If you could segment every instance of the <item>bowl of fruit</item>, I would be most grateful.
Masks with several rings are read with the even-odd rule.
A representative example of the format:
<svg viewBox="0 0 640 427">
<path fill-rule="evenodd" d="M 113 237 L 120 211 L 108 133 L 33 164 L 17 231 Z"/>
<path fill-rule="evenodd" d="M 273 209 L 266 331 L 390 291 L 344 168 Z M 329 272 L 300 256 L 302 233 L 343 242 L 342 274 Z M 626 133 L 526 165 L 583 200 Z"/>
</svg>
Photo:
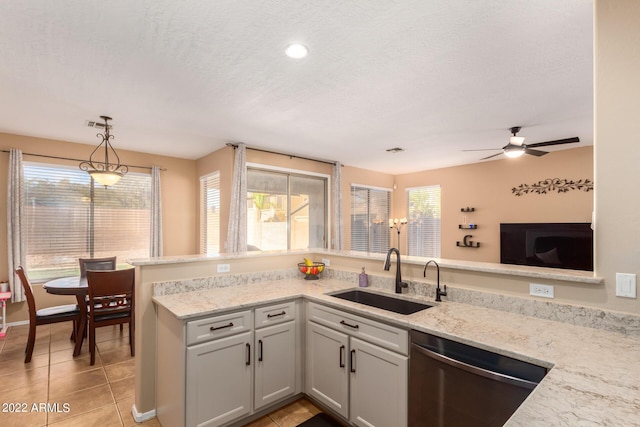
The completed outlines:
<svg viewBox="0 0 640 427">
<path fill-rule="evenodd" d="M 305 274 L 305 280 L 317 280 L 320 273 L 324 270 L 325 264 L 321 262 L 315 262 L 305 258 L 303 263 L 298 263 L 299 271 Z"/>
</svg>

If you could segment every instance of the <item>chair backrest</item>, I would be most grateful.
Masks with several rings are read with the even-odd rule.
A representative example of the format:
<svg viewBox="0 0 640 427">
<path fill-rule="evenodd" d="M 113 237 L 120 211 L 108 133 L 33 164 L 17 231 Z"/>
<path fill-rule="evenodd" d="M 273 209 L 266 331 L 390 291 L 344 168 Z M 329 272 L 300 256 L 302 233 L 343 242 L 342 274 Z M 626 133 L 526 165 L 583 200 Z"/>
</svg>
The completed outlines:
<svg viewBox="0 0 640 427">
<path fill-rule="evenodd" d="M 31 286 L 23 267 L 22 266 L 18 266 L 15 271 L 19 278 L 21 282 L 22 286 L 24 290 L 28 305 L 30 321 L 35 321 L 36 315 L 36 309 L 35 300 Z"/>
<path fill-rule="evenodd" d="M 116 270 L 116 256 L 111 257 L 99 258 L 79 258 L 80 272 L 80 277 L 85 277 L 88 270 L 98 271 L 103 270 Z"/>
<path fill-rule="evenodd" d="M 104 271 L 97 271 L 91 270 L 87 271 L 87 278 L 90 312 L 90 316 L 98 316 L 102 314 L 114 314 L 127 312 L 131 311 L 132 318 L 135 301 L 135 292 L 134 288 L 135 280 L 135 269 L 131 269 Z"/>
</svg>

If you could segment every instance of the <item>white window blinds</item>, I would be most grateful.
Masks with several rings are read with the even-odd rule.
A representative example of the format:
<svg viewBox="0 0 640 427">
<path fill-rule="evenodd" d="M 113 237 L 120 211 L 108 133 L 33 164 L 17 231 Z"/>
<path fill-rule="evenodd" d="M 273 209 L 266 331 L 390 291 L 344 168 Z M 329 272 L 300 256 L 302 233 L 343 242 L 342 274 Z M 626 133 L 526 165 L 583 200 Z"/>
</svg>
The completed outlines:
<svg viewBox="0 0 640 427">
<path fill-rule="evenodd" d="M 378 253 L 384 253 L 390 248 L 390 230 L 388 224 L 390 215 L 391 191 L 382 189 L 375 189 L 361 186 L 351 185 L 351 250 Z"/>
<path fill-rule="evenodd" d="M 408 251 L 408 255 L 439 258 L 441 245 L 441 197 L 439 185 L 408 189 L 408 223 L 407 227 Z"/>
<path fill-rule="evenodd" d="M 220 253 L 220 175 L 218 171 L 214 173 L 200 178 L 200 204 L 201 208 L 200 223 L 200 252 L 205 254 Z"/>
<path fill-rule="evenodd" d="M 27 266 L 30 277 L 35 280 L 78 274 L 78 257 L 86 258 L 116 256 L 119 264 L 125 264 L 127 259 L 149 257 L 151 175 L 128 172 L 116 185 L 105 188 L 99 185 L 92 186 L 92 181 L 87 173 L 78 169 L 54 165 L 25 164 L 24 169 L 25 190 L 24 211 L 27 234 Z"/>
</svg>

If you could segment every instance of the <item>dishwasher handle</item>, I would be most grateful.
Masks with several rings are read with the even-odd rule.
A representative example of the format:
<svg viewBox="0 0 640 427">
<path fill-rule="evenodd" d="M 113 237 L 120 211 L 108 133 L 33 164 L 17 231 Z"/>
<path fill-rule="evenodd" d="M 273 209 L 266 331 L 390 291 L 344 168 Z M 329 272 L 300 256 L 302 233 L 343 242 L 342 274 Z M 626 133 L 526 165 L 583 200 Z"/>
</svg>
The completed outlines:
<svg viewBox="0 0 640 427">
<path fill-rule="evenodd" d="M 451 366 L 482 377 L 506 383 L 531 390 L 537 386 L 538 383 L 519 378 L 496 372 L 475 366 L 469 364 L 452 358 L 433 351 L 412 342 L 412 351 L 414 350 L 426 356 Z"/>
</svg>

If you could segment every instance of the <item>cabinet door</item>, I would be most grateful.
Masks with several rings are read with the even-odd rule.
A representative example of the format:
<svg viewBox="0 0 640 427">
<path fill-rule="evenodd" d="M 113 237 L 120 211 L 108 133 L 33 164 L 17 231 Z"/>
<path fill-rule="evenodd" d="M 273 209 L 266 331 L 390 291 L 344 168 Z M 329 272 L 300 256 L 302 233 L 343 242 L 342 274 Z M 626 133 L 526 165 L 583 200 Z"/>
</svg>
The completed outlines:
<svg viewBox="0 0 640 427">
<path fill-rule="evenodd" d="M 240 334 L 189 347 L 187 349 L 186 414 L 186 423 L 187 427 L 198 426 L 219 426 L 233 420 L 250 413 L 251 409 L 252 362 L 251 331 Z"/>
<path fill-rule="evenodd" d="M 255 331 L 255 350 L 254 354 L 255 368 L 255 410 L 295 393 L 296 375 L 295 320 L 285 323 L 260 329 Z"/>
<path fill-rule="evenodd" d="M 351 422 L 359 426 L 374 427 L 407 427 L 408 358 L 352 337 L 350 342 L 351 348 L 349 356 L 350 380 L 350 404 Z"/>
<path fill-rule="evenodd" d="M 342 333 L 311 322 L 307 322 L 306 339 L 306 393 L 344 417 L 348 418 L 348 346 L 348 336 Z"/>
</svg>

